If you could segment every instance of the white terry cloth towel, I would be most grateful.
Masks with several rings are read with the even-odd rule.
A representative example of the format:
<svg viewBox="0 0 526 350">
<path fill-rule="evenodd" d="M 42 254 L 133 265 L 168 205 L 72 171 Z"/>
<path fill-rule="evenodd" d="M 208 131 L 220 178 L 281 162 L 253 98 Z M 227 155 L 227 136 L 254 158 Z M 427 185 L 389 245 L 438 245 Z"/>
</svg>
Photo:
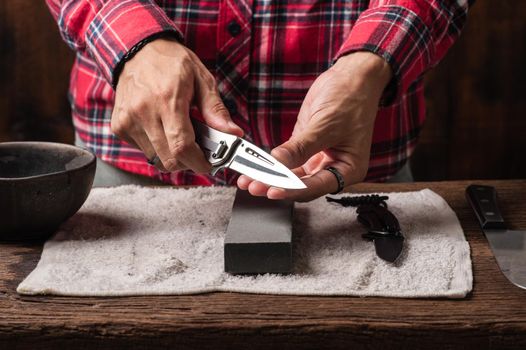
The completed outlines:
<svg viewBox="0 0 526 350">
<path fill-rule="evenodd" d="M 62 225 L 60 229 L 45 245 L 38 265 L 18 287 L 17 291 L 22 294 L 48 294 L 76 296 L 180 295 L 219 291 L 253 293 L 300 295 L 323 295 L 407 297 L 438 297 L 461 298 L 472 290 L 472 271 L 469 247 L 455 213 L 442 198 L 431 190 L 401 193 L 389 193 L 388 207 L 398 218 L 405 237 L 404 250 L 395 264 L 385 262 L 376 256 L 373 243 L 365 240 L 360 236 L 366 230 L 356 221 L 356 209 L 329 203 L 323 198 L 307 203 L 295 203 L 293 226 L 295 238 L 294 273 L 290 275 L 233 276 L 224 272 L 223 240 L 229 220 L 236 189 L 225 187 L 207 187 L 184 189 L 123 186 L 122 187 L 93 189 L 88 199 L 79 212 Z"/>
</svg>

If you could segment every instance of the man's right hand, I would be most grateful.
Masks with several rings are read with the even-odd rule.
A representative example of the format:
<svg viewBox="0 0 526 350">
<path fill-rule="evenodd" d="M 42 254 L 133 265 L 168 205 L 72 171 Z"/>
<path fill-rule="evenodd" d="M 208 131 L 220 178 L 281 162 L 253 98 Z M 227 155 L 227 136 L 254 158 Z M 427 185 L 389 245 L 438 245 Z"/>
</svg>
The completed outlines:
<svg viewBox="0 0 526 350">
<path fill-rule="evenodd" d="M 172 171 L 190 169 L 199 173 L 208 172 L 211 167 L 200 148 L 196 143 L 193 129 L 190 119 L 190 105 L 195 102 L 207 125 L 218 130 L 240 136 L 244 133 L 232 120 L 219 95 L 214 78 L 195 54 L 177 41 L 168 39 L 158 39 L 144 46 L 132 59 L 125 63 L 116 90 L 115 103 L 111 120 L 111 129 L 118 137 L 142 150 L 148 160 L 158 155 L 162 163 L 159 168 L 164 171 Z"/>
</svg>

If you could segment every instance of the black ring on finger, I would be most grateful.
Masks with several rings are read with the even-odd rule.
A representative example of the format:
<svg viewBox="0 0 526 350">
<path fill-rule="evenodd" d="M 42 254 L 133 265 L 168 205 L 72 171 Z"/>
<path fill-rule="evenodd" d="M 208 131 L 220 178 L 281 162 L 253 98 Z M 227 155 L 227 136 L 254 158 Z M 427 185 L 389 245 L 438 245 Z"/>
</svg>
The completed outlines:
<svg viewBox="0 0 526 350">
<path fill-rule="evenodd" d="M 155 154 L 154 156 L 148 159 L 147 158 L 147 163 L 155 167 L 159 164 L 160 160 L 160 158 Z"/>
<path fill-rule="evenodd" d="M 345 182 L 343 177 L 339 171 L 334 167 L 328 167 L 324 169 L 332 173 L 336 178 L 338 183 L 338 187 L 336 191 L 329 194 L 337 194 L 341 192 L 344 188 L 345 186 Z"/>
</svg>

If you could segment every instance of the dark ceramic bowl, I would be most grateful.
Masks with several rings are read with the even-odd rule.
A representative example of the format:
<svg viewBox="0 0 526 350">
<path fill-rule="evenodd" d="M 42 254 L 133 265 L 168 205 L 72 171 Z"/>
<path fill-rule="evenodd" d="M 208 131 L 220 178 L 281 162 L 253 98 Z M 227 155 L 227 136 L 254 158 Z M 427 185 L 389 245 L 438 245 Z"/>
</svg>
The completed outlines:
<svg viewBox="0 0 526 350">
<path fill-rule="evenodd" d="M 38 240 L 47 238 L 56 231 L 60 224 L 77 212 L 85 201 L 91 189 L 96 169 L 96 157 L 88 151 L 77 147 L 65 144 L 42 142 L 9 142 L 0 144 L 0 240 L 8 241 Z"/>
</svg>

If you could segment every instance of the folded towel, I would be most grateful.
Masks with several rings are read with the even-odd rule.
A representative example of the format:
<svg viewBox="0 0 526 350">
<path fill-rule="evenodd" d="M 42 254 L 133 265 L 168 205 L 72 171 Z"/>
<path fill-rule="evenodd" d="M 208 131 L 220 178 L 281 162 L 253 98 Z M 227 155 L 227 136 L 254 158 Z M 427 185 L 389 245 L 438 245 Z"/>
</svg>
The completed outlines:
<svg viewBox="0 0 526 350">
<path fill-rule="evenodd" d="M 83 208 L 63 225 L 57 233 L 45 244 L 40 261 L 35 269 L 18 287 L 17 291 L 22 294 L 50 294 L 74 296 L 107 296 L 189 294 L 217 291 L 301 295 L 338 295 L 406 297 L 439 297 L 462 298 L 472 289 L 472 272 L 469 247 L 455 214 L 442 198 L 430 190 L 401 193 L 389 193 L 388 207 L 398 218 L 406 240 L 404 250 L 395 264 L 385 262 L 377 257 L 372 243 L 362 239 L 363 227 L 357 222 L 355 208 L 346 208 L 330 203 L 323 198 L 307 203 L 296 203 L 294 211 L 294 275 L 235 276 L 224 273 L 223 242 L 235 194 L 235 188 L 219 187 L 207 187 L 184 189 L 123 186 L 122 187 L 93 189 Z"/>
</svg>

